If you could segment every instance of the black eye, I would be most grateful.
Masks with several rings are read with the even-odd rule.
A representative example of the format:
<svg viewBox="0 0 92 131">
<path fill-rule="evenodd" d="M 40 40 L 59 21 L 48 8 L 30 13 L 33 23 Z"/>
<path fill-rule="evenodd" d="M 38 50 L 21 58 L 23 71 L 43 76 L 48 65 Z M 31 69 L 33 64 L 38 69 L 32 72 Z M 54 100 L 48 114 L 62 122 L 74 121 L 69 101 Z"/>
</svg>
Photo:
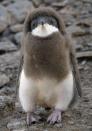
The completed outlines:
<svg viewBox="0 0 92 131">
<path fill-rule="evenodd" d="M 50 18 L 49 19 L 49 24 L 53 25 L 57 27 L 57 21 L 52 17 Z"/>
<path fill-rule="evenodd" d="M 31 30 L 35 29 L 37 25 L 37 21 L 35 20 L 34 19 L 31 23 Z"/>
<path fill-rule="evenodd" d="M 52 26 L 54 23 L 53 19 L 49 19 L 49 22 Z"/>
</svg>

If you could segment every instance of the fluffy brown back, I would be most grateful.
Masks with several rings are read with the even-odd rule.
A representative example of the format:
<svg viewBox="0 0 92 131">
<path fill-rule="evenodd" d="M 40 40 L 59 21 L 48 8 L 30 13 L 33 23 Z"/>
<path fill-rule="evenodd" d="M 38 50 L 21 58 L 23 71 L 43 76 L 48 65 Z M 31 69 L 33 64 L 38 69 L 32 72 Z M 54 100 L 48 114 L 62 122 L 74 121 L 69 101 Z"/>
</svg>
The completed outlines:
<svg viewBox="0 0 92 131">
<path fill-rule="evenodd" d="M 30 13 L 29 14 L 25 22 L 24 33 L 23 45 L 24 47 L 23 52 L 24 50 L 24 67 L 26 75 L 30 77 L 30 76 L 35 78 L 39 78 L 45 76 L 49 77 L 53 77 L 59 80 L 64 79 L 70 70 L 70 65 L 69 50 L 69 46 L 67 42 L 66 41 L 66 36 L 64 24 L 62 20 L 58 14 L 51 8 L 43 7 L 45 8 L 40 8 L 35 10 Z M 30 29 L 30 24 L 33 18 L 34 18 L 39 15 L 43 15 L 47 15 L 55 17 L 57 20 L 59 28 L 59 32 L 54 34 L 50 36 L 45 38 L 41 38 L 32 36 Z"/>
</svg>

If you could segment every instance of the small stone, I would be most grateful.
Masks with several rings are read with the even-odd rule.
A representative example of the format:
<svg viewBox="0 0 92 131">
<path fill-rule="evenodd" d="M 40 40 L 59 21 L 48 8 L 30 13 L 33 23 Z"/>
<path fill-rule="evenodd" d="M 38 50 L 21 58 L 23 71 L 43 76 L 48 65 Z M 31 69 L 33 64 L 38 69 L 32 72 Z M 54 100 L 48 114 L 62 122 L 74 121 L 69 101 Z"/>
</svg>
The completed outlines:
<svg viewBox="0 0 92 131">
<path fill-rule="evenodd" d="M 57 126 L 55 127 L 62 128 L 63 124 L 62 126 L 62 123 L 59 123 L 54 125 Z"/>
<path fill-rule="evenodd" d="M 85 66 L 84 70 L 88 70 L 89 68 L 89 66 Z"/>
<path fill-rule="evenodd" d="M 68 33 L 71 33 L 73 37 L 74 36 L 81 36 L 86 34 L 87 32 L 83 29 L 82 29 L 79 27 L 75 25 L 71 25 L 73 26 L 70 26 L 66 29 Z"/>
<path fill-rule="evenodd" d="M 7 11 L 5 7 L 1 5 L 0 6 L 0 20 L 5 21 L 7 24 L 7 16 L 6 18 L 7 14 Z"/>
<path fill-rule="evenodd" d="M 23 110 L 20 103 L 18 102 L 16 102 L 15 105 L 15 107 L 18 112 L 22 112 Z"/>
<path fill-rule="evenodd" d="M 39 7 L 40 5 L 41 4 L 45 1 L 41 0 L 32 0 L 33 4 L 35 7 Z"/>
<path fill-rule="evenodd" d="M 65 114 L 65 116 L 70 118 L 71 116 L 71 114 L 67 112 L 65 112 L 64 116 Z"/>
<path fill-rule="evenodd" d="M 23 24 L 15 24 L 17 25 L 12 25 L 10 28 L 11 31 L 15 33 L 18 32 L 22 32 L 23 30 Z"/>
<path fill-rule="evenodd" d="M 7 6 L 13 1 L 11 0 L 10 0 L 6 1 L 8 0 L 3 0 L 2 3 L 3 6 Z"/>
<path fill-rule="evenodd" d="M 92 27 L 90 27 L 90 32 L 92 35 Z"/>
<path fill-rule="evenodd" d="M 15 2 L 10 4 L 7 6 L 7 10 L 8 14 L 7 15 L 10 26 L 12 24 L 16 24 L 18 22 L 23 22 L 30 8 L 31 10 L 32 7 L 32 3 L 30 1 L 24 0 L 17 0 L 19 1 L 15 1 Z"/>
<path fill-rule="evenodd" d="M 87 46 L 91 48 L 92 48 L 92 43 L 87 43 Z"/>
<path fill-rule="evenodd" d="M 38 7 L 42 4 L 48 5 L 52 5 L 53 2 L 54 3 L 58 2 L 57 3 L 65 0 L 53 0 L 54 1 L 52 2 L 52 0 L 36 0 L 32 0 L 33 4 L 35 7 Z M 31 1 L 31 0 L 30 0 L 30 1 Z"/>
<path fill-rule="evenodd" d="M 14 37 L 17 44 L 21 45 L 22 35 L 23 37 L 23 32 L 18 32 L 20 33 L 17 33 Z"/>
<path fill-rule="evenodd" d="M 78 66 L 78 70 L 84 70 L 84 67 L 82 66 Z"/>
<path fill-rule="evenodd" d="M 85 60 L 83 60 L 81 63 L 82 67 L 83 66 L 88 62 Z"/>
<path fill-rule="evenodd" d="M 83 48 L 83 46 L 79 44 L 76 44 L 74 45 L 76 50 L 82 50 Z"/>
<path fill-rule="evenodd" d="M 4 86 L 6 84 L 10 81 L 8 76 L 5 75 L 7 74 L 4 74 L 0 73 L 0 87 Z"/>
<path fill-rule="evenodd" d="M 76 24 L 83 27 L 88 27 L 92 26 L 92 18 L 88 18 L 90 17 L 83 19 L 77 22 Z"/>
<path fill-rule="evenodd" d="M 0 33 L 4 32 L 7 27 L 8 26 L 6 22 L 2 20 L 0 20 Z"/>
<path fill-rule="evenodd" d="M 1 89 L 0 90 L 0 95 L 9 95 L 15 93 L 15 91 L 16 87 L 11 87 L 13 88 L 6 86 L 5 86 Z"/>
<path fill-rule="evenodd" d="M 0 113 L 2 110 L 3 112 L 5 108 L 8 108 L 6 107 L 13 104 L 13 101 L 11 97 L 7 96 L 0 96 Z"/>
<path fill-rule="evenodd" d="M 20 56 L 20 52 L 18 51 L 15 52 L 7 53 L 3 55 L 0 56 L 0 71 L 4 72 L 8 69 L 6 68 L 10 69 L 13 69 L 19 66 Z M 10 75 L 11 75 L 11 73 L 7 74 Z"/>
<path fill-rule="evenodd" d="M 57 3 L 65 0 L 53 0 L 53 3 L 52 0 L 44 0 L 44 3 L 48 5 L 52 5 L 50 4 L 54 3 L 58 2 Z"/>
<path fill-rule="evenodd" d="M 39 115 L 41 113 L 45 114 L 46 112 L 46 110 L 42 107 L 40 107 L 38 106 L 36 111 L 34 112 Z"/>
<path fill-rule="evenodd" d="M 15 129 L 12 131 L 27 131 L 27 130 L 23 128 L 21 129 Z"/>
<path fill-rule="evenodd" d="M 72 125 L 74 124 L 74 121 L 68 121 L 69 124 Z"/>
<path fill-rule="evenodd" d="M 6 16 L 7 13 L 6 8 L 4 6 L 0 5 L 0 33 L 1 33 L 6 29 L 8 25 L 7 20 L 7 16 L 6 18 L 7 14 Z"/>
<path fill-rule="evenodd" d="M 10 130 L 18 129 L 21 128 L 26 125 L 26 122 L 24 120 L 20 120 L 14 119 L 16 120 L 13 120 L 9 123 L 7 124 L 7 128 Z"/>
<path fill-rule="evenodd" d="M 90 0 L 83 0 L 83 2 L 85 2 L 92 3 L 92 1 Z"/>
<path fill-rule="evenodd" d="M 18 49 L 17 48 L 12 42 L 7 39 L 5 41 L 1 41 L 0 44 L 0 52 L 3 51 L 5 51 L 5 53 L 10 51 L 14 51 Z"/>
<path fill-rule="evenodd" d="M 60 2 L 62 1 L 53 3 L 52 2 L 52 6 L 57 8 L 61 8 L 66 6 L 67 5 L 69 1 L 67 0 L 63 0 L 65 1 Z"/>
</svg>

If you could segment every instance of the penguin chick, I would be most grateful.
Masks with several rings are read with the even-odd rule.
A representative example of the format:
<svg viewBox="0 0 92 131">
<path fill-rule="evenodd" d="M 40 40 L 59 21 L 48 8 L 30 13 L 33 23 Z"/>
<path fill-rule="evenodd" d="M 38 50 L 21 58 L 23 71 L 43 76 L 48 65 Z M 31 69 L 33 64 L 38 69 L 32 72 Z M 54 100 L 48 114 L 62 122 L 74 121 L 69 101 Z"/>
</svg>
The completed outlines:
<svg viewBox="0 0 92 131">
<path fill-rule="evenodd" d="M 81 97 L 81 92 L 79 74 L 78 75 L 77 65 L 74 53 L 72 47 L 71 43 L 65 31 L 64 22 L 63 24 L 62 18 L 54 9 L 47 7 L 42 7 L 44 8 L 39 8 L 34 10 L 30 13 L 29 14 L 25 21 L 24 28 L 24 35 L 22 44 L 23 62 L 22 70 L 20 75 L 19 94 L 19 98 L 22 106 L 25 112 L 27 112 L 27 124 L 31 125 L 33 121 L 36 121 L 36 117 L 33 115 L 36 105 L 47 106 L 54 109 L 50 116 L 48 117 L 47 121 L 51 124 L 53 124 L 57 122 L 61 122 L 62 118 L 62 112 L 68 109 L 68 108 L 75 96 L 77 92 L 75 92 L 75 85 L 78 92 Z"/>
</svg>

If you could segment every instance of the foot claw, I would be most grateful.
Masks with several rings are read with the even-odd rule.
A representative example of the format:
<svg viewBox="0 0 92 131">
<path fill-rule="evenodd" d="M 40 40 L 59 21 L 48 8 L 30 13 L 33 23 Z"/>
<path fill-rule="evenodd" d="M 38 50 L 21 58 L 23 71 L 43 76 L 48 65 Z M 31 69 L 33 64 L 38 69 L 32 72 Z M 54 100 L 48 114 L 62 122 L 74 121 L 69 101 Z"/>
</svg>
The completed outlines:
<svg viewBox="0 0 92 131">
<path fill-rule="evenodd" d="M 39 119 L 38 119 L 31 113 L 27 113 L 27 125 L 30 126 L 30 125 L 39 121 Z"/>
<path fill-rule="evenodd" d="M 56 111 L 52 112 L 52 114 L 48 117 L 47 122 L 51 124 L 60 123 L 61 121 L 61 111 L 59 110 L 54 110 Z"/>
</svg>

